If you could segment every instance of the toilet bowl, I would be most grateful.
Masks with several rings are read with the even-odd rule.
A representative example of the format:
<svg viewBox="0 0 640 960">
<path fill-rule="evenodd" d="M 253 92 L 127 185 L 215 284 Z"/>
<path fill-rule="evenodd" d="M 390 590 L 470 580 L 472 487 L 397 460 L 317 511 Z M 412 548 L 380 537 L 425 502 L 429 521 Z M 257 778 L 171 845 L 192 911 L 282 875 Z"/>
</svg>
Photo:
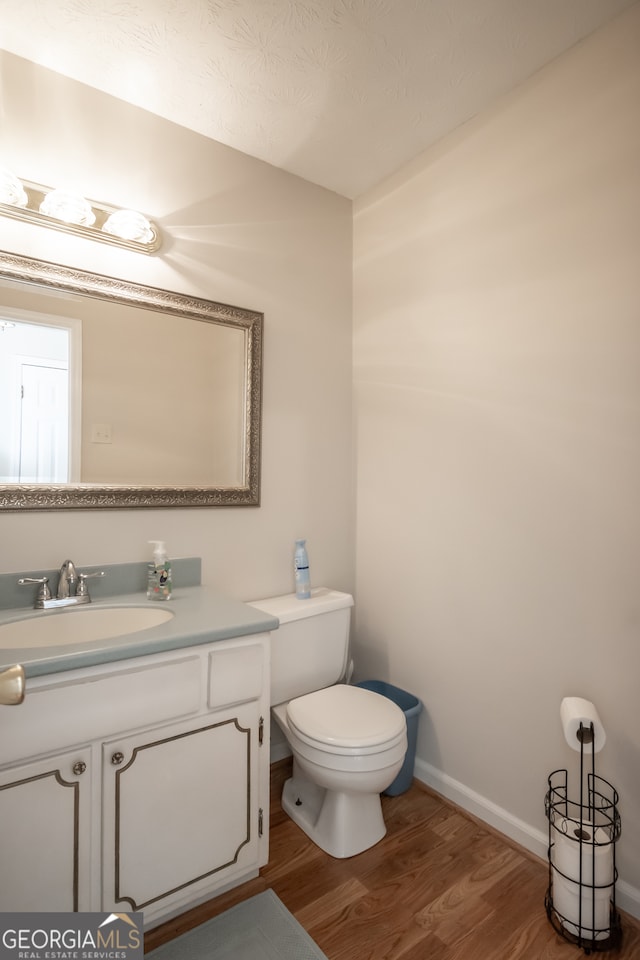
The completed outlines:
<svg viewBox="0 0 640 960">
<path fill-rule="evenodd" d="M 352 857 L 376 844 L 386 833 L 379 794 L 395 779 L 402 766 L 407 748 L 406 720 L 403 713 L 395 704 L 376 693 L 341 684 L 311 693 L 274 708 L 273 713 L 291 748 L 294 760 L 293 775 L 285 784 L 282 799 L 283 809 L 319 847 L 336 858 Z"/>
<path fill-rule="evenodd" d="M 322 850 L 337 858 L 351 857 L 371 847 L 386 834 L 380 795 L 394 780 L 403 764 L 407 748 L 406 718 L 399 706 L 377 692 L 343 683 L 348 671 L 350 609 L 354 599 L 348 594 L 323 588 L 312 590 L 310 599 L 298 600 L 294 594 L 251 602 L 254 606 L 278 618 L 280 627 L 271 633 L 271 704 L 273 717 L 285 737 L 293 755 L 293 775 L 284 785 L 281 804 L 286 813 Z"/>
</svg>

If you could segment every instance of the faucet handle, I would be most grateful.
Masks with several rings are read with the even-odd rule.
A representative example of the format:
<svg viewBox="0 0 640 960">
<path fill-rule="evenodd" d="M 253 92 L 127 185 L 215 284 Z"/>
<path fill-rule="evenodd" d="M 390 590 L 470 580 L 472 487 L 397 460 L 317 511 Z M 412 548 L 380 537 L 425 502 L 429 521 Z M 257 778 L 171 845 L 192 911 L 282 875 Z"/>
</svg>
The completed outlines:
<svg viewBox="0 0 640 960">
<path fill-rule="evenodd" d="M 25 577 L 27 578 L 22 578 L 17 581 L 19 585 L 37 584 L 41 585 L 36 597 L 36 604 L 52 599 L 52 594 L 49 585 L 49 577 L 33 578 Z"/>
<path fill-rule="evenodd" d="M 79 583 L 78 584 L 76 592 L 76 597 L 86 597 L 90 599 L 88 589 L 86 583 L 86 579 L 100 578 L 105 575 L 105 571 L 97 571 L 99 572 L 87 573 L 77 573 Z"/>
</svg>

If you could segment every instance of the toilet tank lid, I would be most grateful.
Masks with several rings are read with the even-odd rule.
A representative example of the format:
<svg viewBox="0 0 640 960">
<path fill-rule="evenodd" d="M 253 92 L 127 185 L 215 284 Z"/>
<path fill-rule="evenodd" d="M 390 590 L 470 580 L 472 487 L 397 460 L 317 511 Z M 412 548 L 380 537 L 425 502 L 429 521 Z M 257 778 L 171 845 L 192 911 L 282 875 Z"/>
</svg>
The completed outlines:
<svg viewBox="0 0 640 960">
<path fill-rule="evenodd" d="M 311 597 L 303 600 L 298 599 L 294 593 L 272 598 L 250 601 L 251 605 L 277 618 L 281 623 L 285 623 L 328 612 L 353 606 L 354 602 L 352 595 L 326 588 L 316 588 L 311 591 Z"/>
</svg>

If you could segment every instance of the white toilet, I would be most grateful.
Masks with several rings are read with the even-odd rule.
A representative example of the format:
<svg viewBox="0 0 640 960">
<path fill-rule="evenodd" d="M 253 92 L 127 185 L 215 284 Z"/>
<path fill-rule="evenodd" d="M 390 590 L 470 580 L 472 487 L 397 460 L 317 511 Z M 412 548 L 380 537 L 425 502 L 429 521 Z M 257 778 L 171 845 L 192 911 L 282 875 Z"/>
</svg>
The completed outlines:
<svg viewBox="0 0 640 960">
<path fill-rule="evenodd" d="M 350 613 L 353 599 L 350 595 L 322 588 L 314 590 L 310 599 L 298 600 L 294 594 L 265 600 L 252 601 L 252 605 L 278 618 L 281 626 L 271 634 L 271 709 L 293 752 L 293 776 L 284 784 L 282 808 L 320 848 L 338 859 L 354 856 L 377 843 L 386 833 L 379 794 L 390 785 L 402 767 L 407 747 L 406 719 L 402 710 L 392 701 L 372 691 L 343 683 L 348 663 Z"/>
</svg>

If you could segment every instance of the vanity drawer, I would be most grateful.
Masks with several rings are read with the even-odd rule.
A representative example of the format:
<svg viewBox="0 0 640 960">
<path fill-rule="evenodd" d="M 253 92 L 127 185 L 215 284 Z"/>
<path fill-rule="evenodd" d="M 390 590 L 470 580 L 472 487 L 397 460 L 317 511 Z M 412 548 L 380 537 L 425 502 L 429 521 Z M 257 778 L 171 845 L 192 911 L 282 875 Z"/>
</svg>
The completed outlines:
<svg viewBox="0 0 640 960">
<path fill-rule="evenodd" d="M 85 670 L 79 675 L 52 683 L 52 677 L 47 677 L 45 682 L 27 681 L 27 694 L 21 706 L 4 709 L 0 717 L 0 765 L 35 755 L 149 725 L 161 723 L 196 713 L 200 709 L 202 660 L 195 654 L 163 662 L 110 671 L 103 669 L 89 676 Z"/>
<path fill-rule="evenodd" d="M 264 689 L 269 689 L 268 662 L 265 647 L 262 643 L 252 642 L 224 649 L 221 644 L 209 654 L 208 709 L 214 709 L 259 699 Z"/>
</svg>

